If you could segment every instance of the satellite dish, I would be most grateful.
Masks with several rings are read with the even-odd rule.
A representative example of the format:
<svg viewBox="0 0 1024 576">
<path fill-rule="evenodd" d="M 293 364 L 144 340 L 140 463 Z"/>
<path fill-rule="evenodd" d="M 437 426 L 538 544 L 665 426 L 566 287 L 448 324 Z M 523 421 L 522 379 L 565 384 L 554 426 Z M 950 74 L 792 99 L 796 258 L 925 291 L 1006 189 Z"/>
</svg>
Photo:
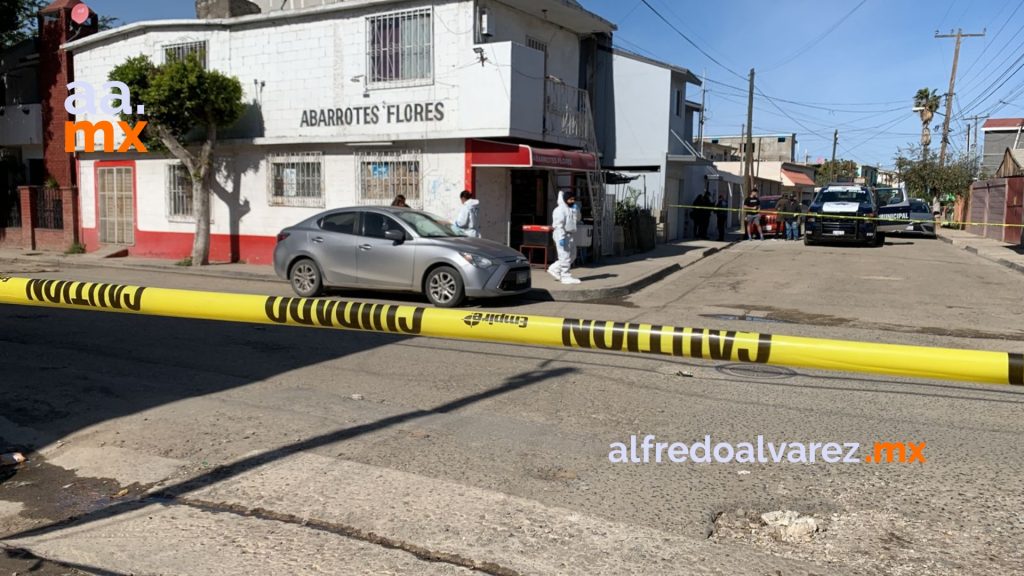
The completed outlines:
<svg viewBox="0 0 1024 576">
<path fill-rule="evenodd" d="M 84 24 L 90 17 L 91 11 L 87 5 L 83 3 L 80 3 L 73 8 L 71 12 L 71 19 L 76 23 L 80 25 Z"/>
</svg>

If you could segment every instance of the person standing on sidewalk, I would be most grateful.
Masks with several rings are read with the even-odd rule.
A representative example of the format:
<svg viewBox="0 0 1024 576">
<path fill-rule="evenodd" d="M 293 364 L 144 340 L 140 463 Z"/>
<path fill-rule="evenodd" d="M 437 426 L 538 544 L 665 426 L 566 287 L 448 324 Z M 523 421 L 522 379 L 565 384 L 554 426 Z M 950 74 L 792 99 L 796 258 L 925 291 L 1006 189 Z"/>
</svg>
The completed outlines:
<svg viewBox="0 0 1024 576">
<path fill-rule="evenodd" d="M 552 214 L 552 233 L 557 253 L 558 259 L 548 267 L 547 271 L 550 275 L 563 284 L 580 284 L 580 280 L 571 276 L 570 270 L 576 255 L 576 249 L 574 237 L 580 213 L 575 201 L 575 197 L 571 191 L 559 191 L 557 205 Z"/>
<path fill-rule="evenodd" d="M 753 187 L 749 195 L 744 201 L 744 209 L 747 213 L 744 220 L 744 233 L 747 240 L 753 239 L 750 229 L 751 225 L 756 228 L 760 240 L 764 240 L 762 229 L 760 223 L 760 209 L 761 203 L 758 197 L 758 191 L 757 187 Z"/>
<path fill-rule="evenodd" d="M 715 206 L 717 208 L 716 213 L 718 237 L 718 241 L 725 241 L 725 237 L 728 215 L 728 201 L 723 193 L 720 193 Z"/>
<path fill-rule="evenodd" d="M 460 193 L 460 198 L 462 206 L 454 222 L 455 226 L 468 237 L 481 238 L 478 227 L 479 211 L 479 201 L 471 196 L 473 194 L 465 190 Z"/>
</svg>

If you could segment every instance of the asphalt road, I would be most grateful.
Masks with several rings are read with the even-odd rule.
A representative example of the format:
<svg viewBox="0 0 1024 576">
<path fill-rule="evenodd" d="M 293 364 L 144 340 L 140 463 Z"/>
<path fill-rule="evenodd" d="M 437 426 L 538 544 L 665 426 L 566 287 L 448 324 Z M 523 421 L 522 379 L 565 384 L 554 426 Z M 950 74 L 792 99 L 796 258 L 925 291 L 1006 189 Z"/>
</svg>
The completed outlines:
<svg viewBox="0 0 1024 576">
<path fill-rule="evenodd" d="M 1009 574 L 1024 566 L 1024 460 L 1020 446 L 1024 392 L 1016 388 L 545 348 L 3 306 L 1 324 L 0 446 L 30 450 L 30 464 L 0 477 L 0 534 L 4 543 L 88 572 L 122 574 L 435 574 Z M 897 238 L 881 249 L 750 241 L 708 258 L 621 302 L 587 304 L 498 302 L 489 310 L 937 346 L 1022 351 L 1024 276 L 934 240 Z M 881 464 L 611 463 L 608 445 L 651 434 L 660 442 L 765 442 L 923 442 L 926 462 Z M 33 276 L 287 296 L 287 285 L 94 268 L 50 270 L 14 265 L 4 271 Z M 805 539 L 778 540 L 759 517 L 771 511 L 792 511 L 814 519 L 818 530 Z"/>
</svg>

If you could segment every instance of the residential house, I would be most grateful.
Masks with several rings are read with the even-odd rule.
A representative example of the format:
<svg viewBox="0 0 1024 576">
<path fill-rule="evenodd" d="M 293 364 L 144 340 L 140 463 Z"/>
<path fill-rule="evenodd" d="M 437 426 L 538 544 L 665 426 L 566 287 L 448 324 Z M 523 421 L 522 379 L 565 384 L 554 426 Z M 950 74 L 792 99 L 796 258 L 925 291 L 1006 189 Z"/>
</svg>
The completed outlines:
<svg viewBox="0 0 1024 576">
<path fill-rule="evenodd" d="M 658 217 L 666 240 L 682 239 L 693 232 L 686 206 L 707 188 L 707 169 L 712 164 L 700 156 L 694 146 L 694 121 L 701 108 L 699 104 L 688 99 L 688 86 L 700 86 L 700 80 L 689 70 L 620 49 L 604 46 L 599 48 L 595 94 L 596 127 L 603 168 L 634 180 L 609 187 L 620 200 L 631 193 L 638 194 L 637 202 Z"/>
<path fill-rule="evenodd" d="M 753 151 L 753 161 L 770 162 L 797 162 L 796 149 L 797 144 L 796 134 L 780 134 L 752 135 Z M 731 147 L 742 152 L 747 139 L 745 135 L 738 136 L 720 136 L 704 137 L 705 143 L 718 144 Z"/>
<path fill-rule="evenodd" d="M 225 132 L 217 156 L 212 215 L 211 259 L 270 263 L 277 231 L 325 209 L 349 205 L 388 204 L 399 193 L 413 206 L 451 218 L 457 212 L 460 190 L 474 191 L 481 204 L 481 234 L 488 239 L 518 246 L 522 222 L 548 223 L 559 184 L 577 185 L 596 168 L 587 85 L 597 37 L 609 37 L 615 26 L 570 0 L 384 0 L 347 2 L 274 1 L 274 11 L 255 13 L 251 2 L 199 0 L 196 11 L 207 19 L 138 22 L 66 44 L 76 59 L 77 78 L 100 86 L 115 66 L 142 53 L 158 64 L 193 54 L 207 67 L 240 79 L 247 111 L 237 125 Z M 194 230 L 193 193 L 184 168 L 174 157 L 156 152 L 121 154 L 88 151 L 80 134 L 78 145 L 82 230 L 88 249 L 107 244 L 125 245 L 133 255 L 173 258 L 189 255 Z M 86 120 L 111 119 L 97 113 Z M 256 9 L 272 6 L 266 2 L 255 2 Z"/>
<path fill-rule="evenodd" d="M 990 176 L 995 174 L 1003 160 L 1006 149 L 1016 150 L 1024 148 L 1024 118 L 990 118 L 982 124 L 984 138 L 983 153 L 981 168 L 982 175 Z"/>
<path fill-rule="evenodd" d="M 775 196 L 790 192 L 794 193 L 799 201 L 812 200 L 815 192 L 815 167 L 792 162 L 772 161 L 752 163 L 754 183 L 758 188 L 759 196 Z M 716 170 L 743 177 L 743 161 L 731 161 L 729 162 L 714 162 Z"/>
</svg>

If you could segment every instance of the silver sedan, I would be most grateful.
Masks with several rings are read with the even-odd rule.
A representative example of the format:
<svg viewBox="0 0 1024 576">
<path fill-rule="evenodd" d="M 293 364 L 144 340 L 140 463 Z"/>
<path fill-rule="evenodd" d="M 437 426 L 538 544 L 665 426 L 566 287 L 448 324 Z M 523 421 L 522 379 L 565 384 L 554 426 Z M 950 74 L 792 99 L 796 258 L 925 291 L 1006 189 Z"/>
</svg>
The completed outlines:
<svg viewBox="0 0 1024 576">
<path fill-rule="evenodd" d="M 531 289 L 531 271 L 528 261 L 521 253 L 502 244 L 483 239 L 465 237 L 440 218 L 425 212 L 395 207 L 353 207 L 326 211 L 285 229 L 278 233 L 273 265 L 278 276 L 289 281 L 296 294 L 303 297 L 317 296 L 327 288 L 345 288 L 423 293 L 437 307 L 454 307 L 459 305 L 467 298 L 482 298 L 521 294 Z"/>
</svg>

